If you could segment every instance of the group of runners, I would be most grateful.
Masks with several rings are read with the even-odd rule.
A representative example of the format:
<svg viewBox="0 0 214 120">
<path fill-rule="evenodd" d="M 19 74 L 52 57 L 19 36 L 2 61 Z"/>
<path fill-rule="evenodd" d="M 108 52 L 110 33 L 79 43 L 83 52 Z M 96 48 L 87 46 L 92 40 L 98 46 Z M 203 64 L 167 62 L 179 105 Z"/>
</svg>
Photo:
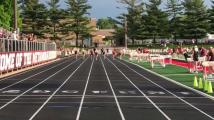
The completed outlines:
<svg viewBox="0 0 214 120">
<path fill-rule="evenodd" d="M 99 50 L 95 48 L 91 49 L 84 49 L 74 48 L 73 51 L 76 57 L 77 60 L 78 56 L 82 56 L 83 58 L 84 59 L 86 55 L 88 55 L 92 58 L 90 59 L 96 58 L 94 59 L 98 60 L 98 56 L 99 54 L 103 55 L 104 59 L 106 58 L 106 54 L 109 54 L 109 49 L 106 49 L 102 48 Z"/>
</svg>

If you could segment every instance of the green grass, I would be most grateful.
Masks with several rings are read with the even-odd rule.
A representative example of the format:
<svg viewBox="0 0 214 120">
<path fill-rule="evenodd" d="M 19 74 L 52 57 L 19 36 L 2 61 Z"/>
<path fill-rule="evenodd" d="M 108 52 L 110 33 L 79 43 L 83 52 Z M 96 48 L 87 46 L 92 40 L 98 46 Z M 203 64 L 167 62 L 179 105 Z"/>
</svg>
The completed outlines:
<svg viewBox="0 0 214 120">
<path fill-rule="evenodd" d="M 127 56 L 126 56 L 122 58 L 125 59 L 123 60 L 129 61 L 133 63 L 137 64 L 145 68 L 157 73 L 161 75 L 169 78 L 183 84 L 193 88 L 193 84 L 194 76 L 196 74 L 189 73 L 189 70 L 185 68 L 173 65 L 166 65 L 166 67 L 164 68 L 158 67 L 160 68 L 152 68 L 149 62 L 142 62 L 138 63 L 138 62 L 134 60 L 132 61 L 129 60 Z M 202 79 L 202 73 L 198 73 L 198 77 L 201 77 Z M 210 94 L 213 96 L 214 96 L 214 94 Z M 213 87 L 214 89 L 214 84 Z M 202 89 L 201 91 L 203 91 Z"/>
</svg>

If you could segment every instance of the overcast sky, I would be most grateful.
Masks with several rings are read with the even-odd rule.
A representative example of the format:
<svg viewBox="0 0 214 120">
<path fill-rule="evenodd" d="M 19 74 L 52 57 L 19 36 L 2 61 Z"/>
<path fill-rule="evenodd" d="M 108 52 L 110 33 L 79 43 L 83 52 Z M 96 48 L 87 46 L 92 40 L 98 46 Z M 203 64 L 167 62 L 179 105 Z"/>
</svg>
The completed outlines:
<svg viewBox="0 0 214 120">
<path fill-rule="evenodd" d="M 90 5 L 92 6 L 92 9 L 90 11 L 90 15 L 91 17 L 99 19 L 100 18 L 111 17 L 115 18 L 116 17 L 120 15 L 118 14 L 125 12 L 125 9 L 121 6 L 124 6 L 116 1 L 118 0 L 88 0 Z M 209 6 L 210 6 L 211 3 L 210 0 L 205 0 L 206 5 Z M 62 5 L 61 3 L 62 8 L 64 8 L 67 6 L 62 2 L 66 0 L 61 0 Z M 167 0 L 162 0 L 165 1 Z M 42 1 L 44 0 L 40 0 Z"/>
</svg>

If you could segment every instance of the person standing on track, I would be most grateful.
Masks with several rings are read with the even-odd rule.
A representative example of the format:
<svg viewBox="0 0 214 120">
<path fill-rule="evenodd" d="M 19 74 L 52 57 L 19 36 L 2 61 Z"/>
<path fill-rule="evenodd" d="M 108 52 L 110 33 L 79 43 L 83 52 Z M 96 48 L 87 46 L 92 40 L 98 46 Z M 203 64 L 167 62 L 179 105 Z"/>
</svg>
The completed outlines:
<svg viewBox="0 0 214 120">
<path fill-rule="evenodd" d="M 102 47 L 101 52 L 101 53 L 104 57 L 104 60 L 106 58 L 105 53 L 105 51 Z"/>
<path fill-rule="evenodd" d="M 94 54 L 96 58 L 97 61 L 98 59 L 98 53 L 96 49 L 97 48 L 92 49 L 94 50 Z"/>
<path fill-rule="evenodd" d="M 194 70 L 196 74 L 198 70 L 197 69 L 199 58 L 198 59 L 199 55 L 199 50 L 197 46 L 196 45 L 193 49 L 192 58 L 193 56 L 193 60 L 194 64 L 193 62 L 194 66 Z"/>
<path fill-rule="evenodd" d="M 211 48 L 210 46 L 209 51 L 207 54 L 207 60 L 210 61 L 214 61 L 214 50 L 212 46 Z M 212 66 L 208 68 L 210 69 L 208 70 L 212 71 L 213 74 L 214 72 L 214 66 Z"/>
<path fill-rule="evenodd" d="M 92 49 L 90 49 L 90 53 L 91 61 L 93 58 L 94 54 Z"/>
<path fill-rule="evenodd" d="M 83 59 L 85 59 L 86 51 L 83 47 L 82 51 Z"/>
<path fill-rule="evenodd" d="M 109 49 L 107 47 L 106 52 L 107 56 L 109 53 Z"/>
<path fill-rule="evenodd" d="M 74 48 L 74 53 L 77 60 L 78 57 L 78 49 L 76 48 Z"/>
<path fill-rule="evenodd" d="M 116 50 L 114 49 L 112 51 L 112 55 L 114 61 L 116 54 Z"/>
</svg>

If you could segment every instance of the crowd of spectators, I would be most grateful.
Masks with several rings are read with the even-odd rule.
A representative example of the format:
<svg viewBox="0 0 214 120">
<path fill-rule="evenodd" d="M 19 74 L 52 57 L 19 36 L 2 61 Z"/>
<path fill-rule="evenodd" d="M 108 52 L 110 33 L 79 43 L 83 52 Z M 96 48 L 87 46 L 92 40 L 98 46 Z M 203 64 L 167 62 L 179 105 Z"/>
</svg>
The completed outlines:
<svg viewBox="0 0 214 120">
<path fill-rule="evenodd" d="M 5 39 L 20 40 L 33 41 L 37 41 L 37 36 L 32 33 L 30 34 L 18 33 L 17 31 L 13 31 L 13 32 L 6 29 L 0 27 L 0 39 L 4 38 Z"/>
</svg>

